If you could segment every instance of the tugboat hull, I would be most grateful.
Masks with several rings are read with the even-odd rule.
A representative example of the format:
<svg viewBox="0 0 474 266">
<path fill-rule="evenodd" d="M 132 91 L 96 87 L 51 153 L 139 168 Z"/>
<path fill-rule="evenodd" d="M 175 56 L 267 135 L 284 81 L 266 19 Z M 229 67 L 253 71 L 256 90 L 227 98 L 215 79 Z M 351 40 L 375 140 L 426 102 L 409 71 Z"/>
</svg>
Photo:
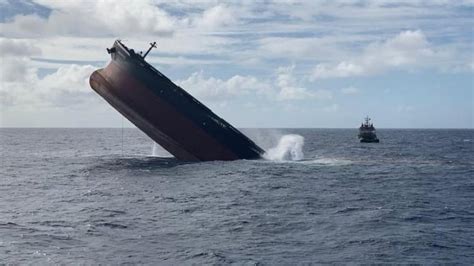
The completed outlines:
<svg viewBox="0 0 474 266">
<path fill-rule="evenodd" d="M 90 86 L 113 107 L 156 142 L 180 160 L 193 161 L 250 159 L 259 158 L 264 151 L 248 138 L 210 110 L 146 62 L 142 56 L 129 49 L 118 40 L 111 49 L 107 49 L 112 56 L 112 60 L 106 68 L 95 71 L 90 78 Z"/>
<path fill-rule="evenodd" d="M 370 140 L 368 139 L 361 139 L 360 142 L 363 143 L 379 143 L 379 139 Z"/>
</svg>

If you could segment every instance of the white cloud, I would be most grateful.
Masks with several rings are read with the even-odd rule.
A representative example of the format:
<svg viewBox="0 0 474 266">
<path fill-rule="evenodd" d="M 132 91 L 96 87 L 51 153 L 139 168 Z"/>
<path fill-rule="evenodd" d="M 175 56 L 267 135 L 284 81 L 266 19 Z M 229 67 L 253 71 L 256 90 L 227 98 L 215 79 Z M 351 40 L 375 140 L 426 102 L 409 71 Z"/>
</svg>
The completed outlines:
<svg viewBox="0 0 474 266">
<path fill-rule="evenodd" d="M 189 78 L 176 82 L 181 86 L 199 99 L 207 101 L 214 101 L 237 100 L 237 97 L 247 96 L 258 97 L 263 97 L 269 100 L 287 101 L 298 100 L 325 99 L 332 99 L 333 95 L 329 90 L 310 90 L 301 85 L 301 79 L 299 79 L 293 74 L 295 66 L 292 65 L 287 67 L 280 67 L 276 69 L 274 81 L 268 80 L 261 80 L 253 76 L 246 76 L 236 75 L 226 80 L 212 77 L 205 78 L 202 71 L 193 73 Z"/>
<path fill-rule="evenodd" d="M 286 87 L 281 87 L 281 89 L 278 95 L 278 99 L 281 100 L 298 100 L 307 99 L 313 97 L 314 95 L 305 88 L 301 87 L 296 87 L 284 86 Z"/>
<path fill-rule="evenodd" d="M 37 46 L 33 45 L 30 41 L 24 40 L 16 40 L 12 39 L 0 38 L 0 55 L 2 58 L 9 57 L 21 57 L 39 55 L 41 54 L 41 50 Z"/>
<path fill-rule="evenodd" d="M 471 63 L 467 63 L 467 69 L 471 71 L 472 72 L 474 72 L 474 62 L 469 62 Z"/>
<path fill-rule="evenodd" d="M 150 62 L 165 62 L 169 64 L 175 63 L 180 64 L 202 64 L 206 61 L 223 63 L 223 60 L 218 61 L 214 58 L 207 59 L 204 57 L 198 61 L 197 59 L 192 59 L 182 60 L 186 54 L 213 55 L 225 54 L 227 47 L 232 45 L 234 41 L 226 38 L 214 36 L 206 36 L 190 34 L 178 33 L 171 37 L 164 39 L 144 36 L 144 37 L 129 39 L 123 41 L 127 46 L 136 50 L 147 50 L 149 41 L 157 40 L 158 48 L 151 53 L 147 59 Z M 108 61 L 110 58 L 105 49 L 112 46 L 115 38 L 79 38 L 63 36 L 45 38 L 35 44 L 43 53 L 34 57 L 57 60 L 92 61 Z M 168 54 L 162 57 L 155 57 L 156 52 Z M 34 42 L 34 39 L 28 39 L 29 42 Z"/>
<path fill-rule="evenodd" d="M 60 106 L 80 103 L 90 99 L 93 94 L 88 82 L 89 77 L 95 67 L 88 65 L 73 65 L 63 66 L 59 68 L 54 72 L 41 78 L 37 73 L 37 69 L 29 66 L 29 61 L 23 58 L 22 73 L 22 78 L 17 78 L 5 77 L 2 73 L 2 78 L 0 91 L 2 102 L 5 106 L 24 106 L 28 108 L 38 108 L 50 106 Z M 3 66 L 1 71 L 4 72 Z"/>
<path fill-rule="evenodd" d="M 5 23 L 0 23 L 1 32 L 5 35 L 11 37 L 34 37 L 42 38 L 54 36 L 101 37 L 125 36 L 130 37 L 152 36 L 169 37 L 178 31 L 181 32 L 186 31 L 203 33 L 208 31 L 212 31 L 238 24 L 240 17 L 245 15 L 249 12 L 239 5 L 208 3 L 201 2 L 199 6 L 194 3 L 183 4 L 184 15 L 172 14 L 165 10 L 161 5 L 169 5 L 169 1 L 161 3 L 153 0 L 137 0 L 132 2 L 128 1 L 104 0 L 93 1 L 87 0 L 66 1 L 44 0 L 33 0 L 36 2 L 52 10 L 48 17 L 41 17 L 35 14 L 18 14 Z"/>
<path fill-rule="evenodd" d="M 41 37 L 58 35 L 89 36 L 120 35 L 133 36 L 138 34 L 165 35 L 171 34 L 179 23 L 186 23 L 186 21 L 179 21 L 165 12 L 149 0 L 139 0 L 131 2 L 126 2 L 118 3 L 112 0 L 90 1 L 86 0 L 80 1 L 61 1 L 37 0 L 38 3 L 52 9 L 51 13 L 48 18 L 43 18 L 36 15 L 18 15 L 14 17 L 12 21 L 0 24 L 3 33 L 9 36 L 20 37 L 29 37 L 34 36 Z"/>
<path fill-rule="evenodd" d="M 437 56 L 423 33 L 419 30 L 415 31 L 406 31 L 402 32 L 396 36 L 383 42 L 377 42 L 369 44 L 364 50 L 361 56 L 335 64 L 329 64 L 323 63 L 316 65 L 312 72 L 311 77 L 312 80 L 327 78 L 335 78 L 355 76 L 368 75 L 382 72 L 388 69 L 417 66 L 426 66 Z"/>
<path fill-rule="evenodd" d="M 423 0 L 381 1 L 277 1 L 269 2 L 251 1 L 235 2 L 171 0 L 139 0 L 131 2 L 119 0 L 76 1 L 32 0 L 51 9 L 51 14 L 10 14 L 0 26 L 0 49 L 1 59 L 0 72 L 2 105 L 46 105 L 53 106 L 70 101 L 74 103 L 91 98 L 100 100 L 91 90 L 86 81 L 92 67 L 86 65 L 106 63 L 111 57 L 104 51 L 117 38 L 123 38 L 126 45 L 136 50 L 146 50 L 149 42 L 156 40 L 159 46 L 147 59 L 165 73 L 182 77 L 181 85 L 199 98 L 220 106 L 227 104 L 227 111 L 242 105 L 252 98 L 270 102 L 279 107 L 284 105 L 305 110 L 309 104 L 297 104 L 301 101 L 330 100 L 334 97 L 358 93 L 358 89 L 349 87 L 337 90 L 320 90 L 315 85 L 338 86 L 335 80 L 320 81 L 320 79 L 359 76 L 370 82 L 370 76 L 392 71 L 416 71 L 422 68 L 427 76 L 436 75 L 438 69 L 448 75 L 454 72 L 473 72 L 472 38 L 467 26 L 473 23 L 468 9 L 473 7 L 472 1 L 457 1 L 439 0 L 427 2 Z M 317 105 L 328 112 L 340 106 L 322 101 Z M 16 6 L 14 0 L 2 4 Z M 298 68 L 281 66 L 297 64 Z M 319 82 L 312 85 L 307 80 Z M 397 103 L 390 108 L 397 109 Z M 71 61 L 79 65 L 70 65 Z"/>
<path fill-rule="evenodd" d="M 90 75 L 96 67 L 89 65 L 64 64 L 57 68 L 50 68 L 53 72 L 45 75 L 45 69 L 40 70 L 36 62 L 29 58 L 41 53 L 37 46 L 16 40 L 0 40 L 0 49 L 5 49 L 2 53 L 0 68 L 0 125 L 5 126 L 83 126 L 88 124 L 89 119 L 83 119 L 84 113 L 91 114 L 96 110 L 97 117 L 90 117 L 90 121 L 94 121 L 96 126 L 100 125 L 96 118 L 101 116 L 100 112 L 111 111 L 90 88 L 88 81 Z"/>
<path fill-rule="evenodd" d="M 352 62 L 343 61 L 334 66 L 329 65 L 325 64 L 318 64 L 313 70 L 310 79 L 313 80 L 324 78 L 343 77 L 356 76 L 361 75 L 366 73 L 366 69 L 361 65 L 356 64 Z"/>
<path fill-rule="evenodd" d="M 374 62 L 380 64 L 395 67 L 409 65 L 424 64 L 426 60 L 435 55 L 430 43 L 426 39 L 426 37 L 420 29 L 415 31 L 406 31 L 402 32 L 397 36 L 382 43 L 373 43 L 367 47 L 363 65 L 367 65 Z"/>
<path fill-rule="evenodd" d="M 357 94 L 359 93 L 359 89 L 358 89 L 354 87 L 345 87 L 347 88 L 342 88 L 341 91 L 342 94 L 350 95 Z"/>
<path fill-rule="evenodd" d="M 28 74 L 28 70 L 27 66 L 28 60 L 24 58 L 10 58 L 6 57 L 1 59 L 0 72 L 0 82 L 10 82 L 23 81 L 27 78 Z"/>
<path fill-rule="evenodd" d="M 407 105 L 402 104 L 402 105 L 397 106 L 396 108 L 397 112 L 401 113 L 405 113 L 409 112 L 408 113 L 413 111 L 416 109 L 413 106 Z"/>
<path fill-rule="evenodd" d="M 195 23 L 197 27 L 202 27 L 202 28 L 211 30 L 220 28 L 221 27 L 230 25 L 234 24 L 238 21 L 237 14 L 234 10 L 225 5 L 219 4 L 208 9 L 203 12 L 201 17 L 197 19 Z"/>
<path fill-rule="evenodd" d="M 299 81 L 295 77 L 293 73 L 295 66 L 294 65 L 287 67 L 279 67 L 276 72 L 277 74 L 276 82 L 276 86 L 280 89 L 276 99 L 283 100 L 293 100 L 316 99 L 332 99 L 332 92 L 325 90 L 309 90 L 302 86 L 301 86 Z"/>
<path fill-rule="evenodd" d="M 339 105 L 335 103 L 333 104 L 332 104 L 323 108 L 323 111 L 328 112 L 337 112 L 339 109 Z"/>
<path fill-rule="evenodd" d="M 236 75 L 226 80 L 212 77 L 208 78 L 205 78 L 202 72 L 195 72 L 188 78 L 177 82 L 182 88 L 190 92 L 194 96 L 202 100 L 213 101 L 235 99 L 236 96 L 253 95 L 267 95 L 272 88 L 265 82 L 260 81 L 256 78 L 251 76 L 244 76 Z"/>
<path fill-rule="evenodd" d="M 261 38 L 258 42 L 258 53 L 264 57 L 287 58 L 292 58 L 302 60 L 312 60 L 323 59 L 325 60 L 338 59 L 347 53 L 340 47 L 339 43 L 343 41 L 356 41 L 358 38 L 347 36 L 343 39 L 338 37 L 328 36 L 315 38 L 313 37 L 298 38 L 290 37 L 269 37 Z"/>
<path fill-rule="evenodd" d="M 432 9 L 426 12 L 426 5 L 423 1 L 412 3 L 403 1 L 397 5 L 390 6 L 384 2 L 370 1 L 362 3 L 346 2 L 295 1 L 290 3 L 274 2 L 263 4 L 259 2 L 233 2 L 199 1 L 199 5 L 191 1 L 140 0 L 129 2 L 110 0 L 91 1 L 87 0 L 73 1 L 34 0 L 38 3 L 52 9 L 51 14 L 46 18 L 35 15 L 18 15 L 5 23 L 0 23 L 0 35 L 11 38 L 15 37 L 41 39 L 38 45 L 44 52 L 42 56 L 49 59 L 70 60 L 105 60 L 104 47 L 110 46 L 114 38 L 126 38 L 133 47 L 146 49 L 146 43 L 152 40 L 158 40 L 160 53 L 167 53 L 178 57 L 184 54 L 215 54 L 231 58 L 233 62 L 242 65 L 251 62 L 266 62 L 266 58 L 296 59 L 305 61 L 322 62 L 314 70 L 313 79 L 332 77 L 342 77 L 375 73 L 355 52 L 354 45 L 366 44 L 378 39 L 386 34 L 390 34 L 410 24 L 412 20 L 418 21 L 422 18 L 438 23 L 454 22 L 442 30 L 449 34 L 463 21 L 445 19 L 452 13 L 443 6 L 469 5 L 468 2 L 449 3 L 438 1 L 429 5 Z M 406 66 L 410 64 L 410 57 L 385 54 L 388 58 L 385 68 Z M 189 65 L 196 62 L 169 57 L 166 61 Z M 366 34 L 367 26 L 377 24 L 380 34 Z M 396 43 L 386 43 L 393 51 L 400 50 Z M 428 27 L 428 36 L 439 34 L 440 30 L 432 31 Z M 452 53 L 445 57 L 458 57 L 463 55 Z M 375 49 L 380 51 L 379 42 L 374 42 Z M 444 20 L 433 19 L 433 15 L 441 18 Z M 469 64 L 463 62 L 463 70 Z M 431 65 L 442 65 L 433 61 Z M 390 24 L 385 20 L 390 16 Z"/>
<path fill-rule="evenodd" d="M 0 82 L 21 82 L 27 80 L 32 74 L 28 67 L 29 57 L 35 55 L 41 54 L 41 50 L 29 42 L 24 40 L 13 40 L 4 38 L 0 38 L 0 57 L 1 61 L 0 68 Z"/>
<path fill-rule="evenodd" d="M 70 64 L 72 65 L 59 67 L 56 72 L 50 74 L 39 80 L 39 84 L 38 87 L 44 92 L 48 93 L 73 92 L 79 92 L 88 93 L 91 89 L 89 85 L 89 78 L 93 71 L 97 69 L 96 67 L 89 65 L 82 65 Z"/>
</svg>

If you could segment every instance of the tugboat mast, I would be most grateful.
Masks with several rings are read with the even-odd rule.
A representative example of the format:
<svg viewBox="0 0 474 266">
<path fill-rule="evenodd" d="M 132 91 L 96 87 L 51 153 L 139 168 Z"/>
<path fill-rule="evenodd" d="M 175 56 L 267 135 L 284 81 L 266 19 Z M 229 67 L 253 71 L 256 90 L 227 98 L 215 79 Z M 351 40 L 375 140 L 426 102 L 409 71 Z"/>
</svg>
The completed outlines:
<svg viewBox="0 0 474 266">
<path fill-rule="evenodd" d="M 147 51 L 143 56 L 143 60 L 145 58 L 152 49 L 157 47 L 156 45 L 156 41 L 152 43 L 150 43 L 150 47 Z"/>
</svg>

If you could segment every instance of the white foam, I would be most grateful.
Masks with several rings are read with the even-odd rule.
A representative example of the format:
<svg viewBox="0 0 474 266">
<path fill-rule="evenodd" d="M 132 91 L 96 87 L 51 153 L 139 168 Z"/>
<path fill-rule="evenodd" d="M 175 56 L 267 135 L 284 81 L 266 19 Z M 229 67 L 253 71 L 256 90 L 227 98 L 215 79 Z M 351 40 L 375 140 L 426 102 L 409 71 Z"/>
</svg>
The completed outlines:
<svg viewBox="0 0 474 266">
<path fill-rule="evenodd" d="M 353 163 L 352 161 L 344 159 L 330 158 L 321 158 L 313 160 L 305 161 L 305 163 L 311 164 L 315 164 L 332 166 L 336 166 L 349 165 Z"/>
<path fill-rule="evenodd" d="M 304 159 L 303 148 L 304 143 L 304 139 L 302 136 L 294 134 L 290 134 L 282 136 L 276 146 L 267 150 L 263 157 L 268 160 L 277 161 L 298 161 Z"/>
</svg>

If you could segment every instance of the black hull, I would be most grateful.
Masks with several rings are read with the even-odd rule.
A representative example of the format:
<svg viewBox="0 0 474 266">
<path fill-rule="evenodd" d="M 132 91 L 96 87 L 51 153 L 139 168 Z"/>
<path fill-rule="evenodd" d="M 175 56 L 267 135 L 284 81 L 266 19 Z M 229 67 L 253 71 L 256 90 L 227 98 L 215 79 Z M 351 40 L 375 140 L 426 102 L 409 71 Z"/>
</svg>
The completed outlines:
<svg viewBox="0 0 474 266">
<path fill-rule="evenodd" d="M 379 139 L 361 139 L 360 142 L 363 143 L 379 143 Z"/>
<path fill-rule="evenodd" d="M 113 59 L 106 68 L 95 71 L 91 76 L 90 81 L 91 87 L 118 111 L 156 142 L 166 149 L 178 159 L 190 161 L 253 159 L 260 158 L 264 151 L 251 140 L 213 112 L 145 61 L 142 57 L 126 47 L 120 41 L 116 41 L 110 50 Z"/>
</svg>

